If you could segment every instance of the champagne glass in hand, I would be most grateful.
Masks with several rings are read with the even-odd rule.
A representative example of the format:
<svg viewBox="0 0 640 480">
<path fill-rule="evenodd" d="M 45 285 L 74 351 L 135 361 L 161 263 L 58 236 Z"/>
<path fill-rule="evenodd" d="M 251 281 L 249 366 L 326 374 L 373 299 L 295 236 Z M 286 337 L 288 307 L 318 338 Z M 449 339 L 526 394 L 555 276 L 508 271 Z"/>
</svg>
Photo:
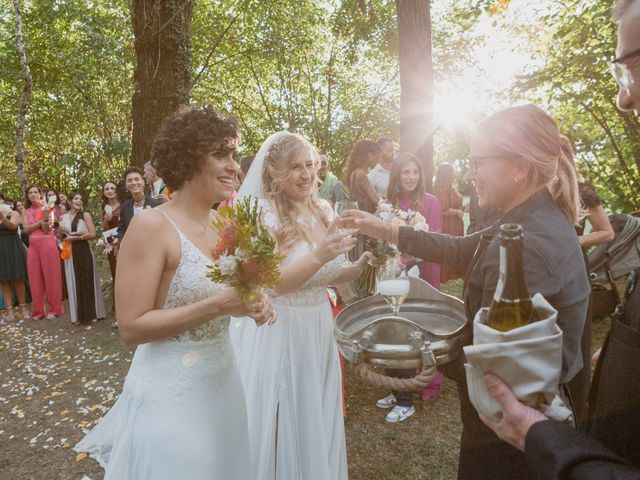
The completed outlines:
<svg viewBox="0 0 640 480">
<path fill-rule="evenodd" d="M 358 210 L 358 206 L 357 201 L 345 200 L 343 201 L 337 201 L 334 206 L 335 218 L 338 219 L 338 231 L 345 229 L 341 221 L 341 217 L 343 216 L 343 212 L 350 210 Z M 353 250 L 347 253 L 347 258 L 349 262 L 353 262 L 357 259 L 355 257 L 356 253 L 361 253 Z"/>
<path fill-rule="evenodd" d="M 391 307 L 393 314 L 397 316 L 399 314 L 400 306 L 409 294 L 410 290 L 410 281 L 406 273 L 405 267 L 400 261 L 400 257 L 393 257 L 388 259 L 386 263 L 379 268 L 378 275 L 377 292 L 381 295 Z"/>
<path fill-rule="evenodd" d="M 346 201 L 337 201 L 334 208 L 335 216 L 336 218 L 340 218 L 343 216 L 343 212 L 350 210 L 358 210 L 358 205 L 356 201 L 344 200 Z"/>
</svg>

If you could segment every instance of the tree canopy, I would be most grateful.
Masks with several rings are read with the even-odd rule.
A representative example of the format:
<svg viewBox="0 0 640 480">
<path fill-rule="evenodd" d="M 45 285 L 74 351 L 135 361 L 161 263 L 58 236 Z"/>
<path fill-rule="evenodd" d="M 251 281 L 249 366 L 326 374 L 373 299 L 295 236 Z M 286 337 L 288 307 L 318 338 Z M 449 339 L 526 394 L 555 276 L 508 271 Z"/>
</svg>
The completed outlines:
<svg viewBox="0 0 640 480">
<path fill-rule="evenodd" d="M 253 154 L 268 134 L 284 128 L 301 132 L 329 156 L 334 172 L 339 173 L 354 141 L 362 137 L 389 136 L 399 141 L 400 88 L 396 4 L 390 0 L 271 0 L 216 0 L 194 3 L 191 30 L 191 103 L 209 102 L 239 119 L 242 127 L 241 154 Z M 508 102 L 534 101 L 549 110 L 575 145 L 579 171 L 596 184 L 599 193 L 613 209 L 631 210 L 639 207 L 640 126 L 636 117 L 618 112 L 615 106 L 616 85 L 604 61 L 614 53 L 616 28 L 609 15 L 613 0 L 552 1 L 532 28 L 514 22 L 510 10 L 528 0 L 432 0 L 432 33 L 435 91 L 450 89 L 452 80 L 473 68 L 492 69 L 475 56 L 475 49 L 492 35 L 525 35 L 532 46 L 531 66 L 520 73 L 513 86 L 499 91 L 496 103 L 480 111 L 469 109 L 471 123 Z M 133 28 L 128 3 L 114 0 L 88 2 L 83 0 L 22 0 L 25 49 L 33 77 L 33 89 L 26 121 L 26 174 L 29 182 L 61 190 L 80 189 L 98 193 L 101 182 L 118 177 L 131 158 L 133 77 L 135 61 Z M 14 159 L 16 118 L 22 86 L 21 71 L 15 39 L 15 16 L 11 5 L 0 4 L 0 191 L 16 198 L 20 196 Z M 434 151 L 436 163 L 451 161 L 462 167 L 466 161 L 466 128 L 437 126 Z M 488 19 L 490 30 L 478 31 L 477 26 Z M 461 91 L 472 87 L 456 84 Z"/>
</svg>

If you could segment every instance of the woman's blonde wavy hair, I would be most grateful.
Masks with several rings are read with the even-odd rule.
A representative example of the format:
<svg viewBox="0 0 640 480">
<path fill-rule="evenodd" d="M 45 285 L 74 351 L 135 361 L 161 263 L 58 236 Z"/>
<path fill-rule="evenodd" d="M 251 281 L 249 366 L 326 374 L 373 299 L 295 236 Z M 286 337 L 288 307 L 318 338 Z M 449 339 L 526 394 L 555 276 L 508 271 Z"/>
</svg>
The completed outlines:
<svg viewBox="0 0 640 480">
<path fill-rule="evenodd" d="M 325 228 L 328 228 L 329 221 L 326 211 L 322 206 L 321 199 L 317 196 L 318 184 L 316 170 L 320 162 L 320 156 L 315 147 L 302 136 L 298 134 L 290 133 L 271 147 L 265 158 L 262 181 L 265 196 L 276 209 L 280 224 L 276 237 L 280 250 L 285 253 L 300 241 L 305 241 L 311 245 L 313 240 L 308 229 L 299 224 L 293 206 L 288 198 L 283 192 L 282 185 L 291 177 L 290 165 L 299 158 L 311 158 L 315 166 L 312 180 L 312 192 L 306 200 L 306 206 Z"/>
<path fill-rule="evenodd" d="M 577 175 L 572 161 L 563 150 L 563 140 L 556 123 L 551 116 L 535 105 L 530 104 L 506 109 L 493 115 L 476 126 L 476 133 L 485 141 L 503 152 L 505 157 L 522 162 L 530 167 L 526 179 L 528 186 L 546 186 L 560 208 L 574 225 L 579 222 L 581 214 Z"/>
</svg>

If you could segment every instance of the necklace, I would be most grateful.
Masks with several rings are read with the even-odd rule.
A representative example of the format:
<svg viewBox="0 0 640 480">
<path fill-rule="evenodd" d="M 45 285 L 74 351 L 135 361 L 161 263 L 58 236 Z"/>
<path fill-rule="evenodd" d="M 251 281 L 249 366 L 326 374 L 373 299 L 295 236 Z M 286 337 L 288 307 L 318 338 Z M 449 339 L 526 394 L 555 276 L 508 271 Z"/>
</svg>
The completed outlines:
<svg viewBox="0 0 640 480">
<path fill-rule="evenodd" d="M 144 206 L 145 200 L 144 196 L 140 201 L 137 201 L 133 200 L 133 203 L 134 207 L 139 207 Z"/>
<path fill-rule="evenodd" d="M 203 229 L 203 233 L 205 233 L 207 228 L 207 224 L 205 222 L 204 224 L 191 215 L 187 213 L 187 216 L 200 225 Z"/>
</svg>

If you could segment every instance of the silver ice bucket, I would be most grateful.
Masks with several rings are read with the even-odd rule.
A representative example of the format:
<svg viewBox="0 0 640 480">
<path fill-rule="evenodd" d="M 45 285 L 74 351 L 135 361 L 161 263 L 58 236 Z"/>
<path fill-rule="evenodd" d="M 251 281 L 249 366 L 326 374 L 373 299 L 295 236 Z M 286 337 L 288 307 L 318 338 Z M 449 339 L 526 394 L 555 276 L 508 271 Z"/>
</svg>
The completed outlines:
<svg viewBox="0 0 640 480">
<path fill-rule="evenodd" d="M 470 342 L 472 331 L 468 325 L 463 302 L 452 296 L 442 293 L 420 278 L 410 277 L 411 287 L 409 295 L 402 305 L 398 316 L 394 316 L 390 307 L 381 295 L 377 294 L 351 304 L 337 315 L 334 330 L 340 352 L 350 362 L 356 364 L 364 362 L 370 365 L 396 369 L 416 369 L 437 364 L 443 364 L 452 360 L 462 352 L 462 346 Z"/>
</svg>

